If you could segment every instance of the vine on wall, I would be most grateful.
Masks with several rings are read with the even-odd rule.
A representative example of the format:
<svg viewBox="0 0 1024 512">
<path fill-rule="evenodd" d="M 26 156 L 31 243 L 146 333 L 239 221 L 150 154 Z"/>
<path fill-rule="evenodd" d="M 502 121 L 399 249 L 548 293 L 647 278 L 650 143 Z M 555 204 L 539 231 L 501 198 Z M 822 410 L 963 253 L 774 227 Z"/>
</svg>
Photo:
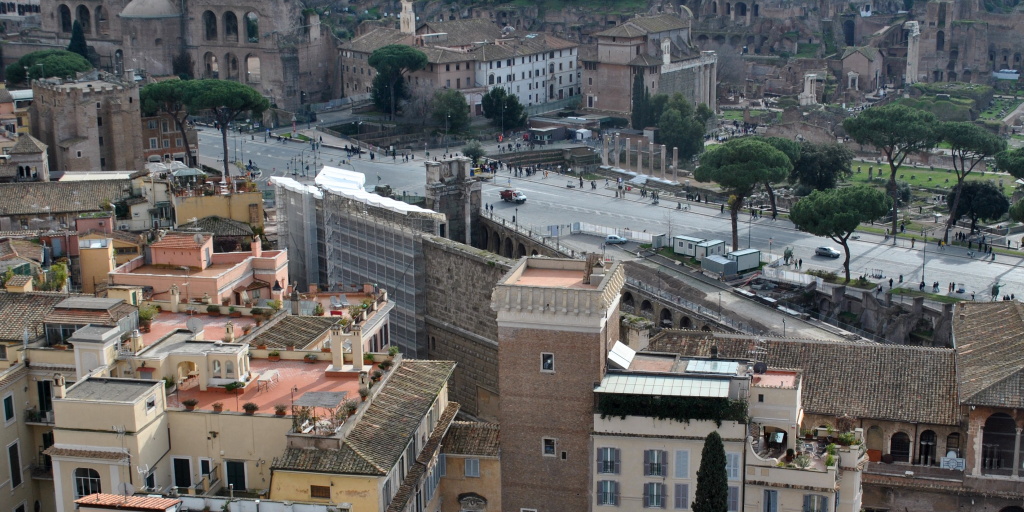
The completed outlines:
<svg viewBox="0 0 1024 512">
<path fill-rule="evenodd" d="M 618 416 L 623 419 L 627 416 L 638 416 L 653 417 L 657 419 L 670 419 L 686 423 L 692 420 L 713 420 L 719 428 L 724 420 L 747 423 L 747 405 L 745 401 L 722 398 L 663 396 L 600 394 L 598 400 L 598 410 L 602 418 Z"/>
</svg>

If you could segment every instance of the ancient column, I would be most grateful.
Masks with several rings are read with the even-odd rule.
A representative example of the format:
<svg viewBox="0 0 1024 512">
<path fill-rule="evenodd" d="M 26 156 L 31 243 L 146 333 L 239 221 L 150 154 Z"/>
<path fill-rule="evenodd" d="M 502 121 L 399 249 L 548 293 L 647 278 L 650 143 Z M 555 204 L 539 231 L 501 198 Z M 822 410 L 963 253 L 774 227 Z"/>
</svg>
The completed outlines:
<svg viewBox="0 0 1024 512">
<path fill-rule="evenodd" d="M 648 164 L 649 172 L 648 174 L 652 177 L 656 176 L 655 175 L 655 170 L 654 151 L 655 145 L 653 141 L 649 141 L 648 154 L 649 160 Z"/>
<path fill-rule="evenodd" d="M 602 164 L 608 166 L 608 141 L 607 137 L 602 137 L 602 149 L 601 153 L 602 159 Z"/>
<path fill-rule="evenodd" d="M 678 181 L 678 147 L 673 147 L 672 150 L 673 179 Z"/>
<path fill-rule="evenodd" d="M 1022 428 L 1018 427 L 1016 430 L 1015 444 L 1013 462 L 1012 475 L 1014 478 L 1018 477 L 1020 465 L 1020 458 L 1021 438 Z"/>
<path fill-rule="evenodd" d="M 660 148 L 661 150 L 660 160 L 661 174 L 663 179 L 668 179 L 666 161 L 666 147 L 663 143 Z"/>
<path fill-rule="evenodd" d="M 984 437 L 983 432 L 984 424 L 979 424 L 977 428 L 977 433 L 974 438 L 975 449 L 974 450 L 974 463 L 970 473 L 975 476 L 981 476 L 981 468 L 984 455 L 983 454 L 983 446 L 982 442 Z"/>
</svg>

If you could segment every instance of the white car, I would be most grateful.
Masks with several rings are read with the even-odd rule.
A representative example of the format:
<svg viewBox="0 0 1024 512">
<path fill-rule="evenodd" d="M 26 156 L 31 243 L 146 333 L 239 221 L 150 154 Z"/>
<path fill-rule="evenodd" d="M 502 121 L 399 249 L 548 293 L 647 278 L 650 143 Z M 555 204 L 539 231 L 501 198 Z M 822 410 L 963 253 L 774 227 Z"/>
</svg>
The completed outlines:
<svg viewBox="0 0 1024 512">
<path fill-rule="evenodd" d="M 605 240 L 605 244 L 626 244 L 629 240 L 625 238 L 615 235 L 608 235 Z"/>
<path fill-rule="evenodd" d="M 840 257 L 841 253 L 833 247 L 823 246 L 815 248 L 815 254 L 821 256 L 829 257 L 835 259 Z"/>
</svg>

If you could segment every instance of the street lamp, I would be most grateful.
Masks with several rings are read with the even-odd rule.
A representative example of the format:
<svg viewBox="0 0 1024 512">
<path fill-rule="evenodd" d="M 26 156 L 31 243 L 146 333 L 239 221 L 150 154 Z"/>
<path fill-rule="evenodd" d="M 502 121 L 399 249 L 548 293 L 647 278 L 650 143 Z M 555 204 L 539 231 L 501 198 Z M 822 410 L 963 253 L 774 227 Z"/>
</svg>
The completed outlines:
<svg viewBox="0 0 1024 512">
<path fill-rule="evenodd" d="M 186 284 L 185 282 L 186 290 L 186 304 L 190 303 L 190 295 L 189 291 L 190 279 L 190 266 L 179 266 L 179 269 L 186 271 Z"/>
<path fill-rule="evenodd" d="M 718 293 L 719 302 L 718 307 L 718 315 L 719 319 L 721 319 L 722 313 L 722 308 L 721 304 L 722 296 L 720 290 Z"/>
<path fill-rule="evenodd" d="M 753 208 L 751 205 L 750 210 L 750 215 L 748 219 L 748 250 L 751 246 L 751 234 L 752 226 L 753 212 Z"/>
<path fill-rule="evenodd" d="M 772 246 L 773 238 L 770 237 L 768 241 L 769 241 L 769 250 L 768 255 L 770 264 L 772 256 L 772 252 L 771 250 Z"/>
<path fill-rule="evenodd" d="M 784 317 L 782 318 L 783 328 L 783 337 L 787 336 L 786 335 L 786 318 Z"/>
<path fill-rule="evenodd" d="M 518 208 L 515 208 L 515 213 L 513 219 L 514 224 L 518 224 L 517 220 L 518 218 Z"/>
</svg>

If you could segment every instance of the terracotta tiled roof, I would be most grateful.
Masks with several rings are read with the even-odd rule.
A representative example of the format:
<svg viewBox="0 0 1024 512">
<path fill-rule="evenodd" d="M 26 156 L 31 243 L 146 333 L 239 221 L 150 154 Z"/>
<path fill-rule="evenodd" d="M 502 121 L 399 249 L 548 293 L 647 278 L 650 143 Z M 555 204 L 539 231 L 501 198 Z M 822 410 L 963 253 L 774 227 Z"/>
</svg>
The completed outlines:
<svg viewBox="0 0 1024 512">
<path fill-rule="evenodd" d="M 32 281 L 32 277 L 25 275 L 14 275 L 4 284 L 11 286 L 20 287 L 25 285 Z"/>
<path fill-rule="evenodd" d="M 5 260 L 17 258 L 18 256 L 17 252 L 14 248 L 12 243 L 10 239 L 0 239 L 0 261 Z"/>
<path fill-rule="evenodd" d="M 140 245 L 144 245 L 142 237 L 140 234 L 123 231 L 119 231 L 115 230 L 110 233 L 110 237 L 116 240 L 128 243 Z"/>
<path fill-rule="evenodd" d="M 689 22 L 675 15 L 671 14 L 661 14 L 653 16 L 639 16 L 631 19 L 626 22 L 596 34 L 597 36 L 618 37 L 635 37 L 649 34 L 688 28 Z"/>
<path fill-rule="evenodd" d="M 493 457 L 499 456 L 499 425 L 491 423 L 458 421 L 453 423 L 443 443 L 443 452 L 447 454 Z"/>
<path fill-rule="evenodd" d="M 458 403 L 449 402 L 446 408 L 441 414 L 438 422 L 430 436 L 418 455 L 415 463 L 408 473 L 405 479 L 399 486 L 394 497 L 385 511 L 389 512 L 402 512 L 413 495 L 414 490 L 418 488 L 423 476 L 426 472 L 428 465 L 433 458 L 438 447 L 442 441 L 460 407 Z"/>
<path fill-rule="evenodd" d="M 0 103 L 13 103 L 14 99 L 8 89 L 4 88 L 0 88 Z"/>
<path fill-rule="evenodd" d="M 42 326 L 44 317 L 59 303 L 68 297 L 66 294 L 42 292 L 18 293 L 9 293 L 0 291 L 0 340 L 22 342 L 26 327 L 31 341 L 43 334 Z"/>
<path fill-rule="evenodd" d="M 13 383 L 18 383 L 23 376 L 29 372 L 28 367 L 21 363 L 17 365 L 9 368 L 1 372 L 0 373 L 0 389 L 4 389 L 9 385 Z"/>
<path fill-rule="evenodd" d="M 47 146 L 42 142 L 28 134 L 19 134 L 17 141 L 13 147 L 9 150 L 9 154 L 36 154 L 43 153 L 47 150 Z"/>
<path fill-rule="evenodd" d="M 836 416 L 848 414 L 854 417 L 948 425 L 959 424 L 954 350 L 868 343 L 838 342 L 788 339 L 767 340 L 767 353 L 764 360 L 771 367 L 804 370 L 802 397 L 804 410 L 809 413 Z M 649 350 L 678 353 L 689 356 L 710 356 L 710 346 L 718 346 L 720 357 L 749 359 L 755 347 L 754 340 L 700 332 L 668 330 L 652 339 Z"/>
<path fill-rule="evenodd" d="M 962 404 L 1018 408 L 1024 408 L 1024 304 L 1016 301 L 983 302 L 960 303 L 954 309 L 953 332 L 956 347 L 960 400 Z"/>
<path fill-rule="evenodd" d="M 171 498 L 141 496 L 128 496 L 109 494 L 94 494 L 80 498 L 74 502 L 80 506 L 132 510 L 166 510 L 179 504 L 182 500 Z"/>
<path fill-rule="evenodd" d="M 9 242 L 19 257 L 33 261 L 37 263 L 42 263 L 43 259 L 43 249 L 41 244 L 25 239 L 13 239 Z"/>
<path fill-rule="evenodd" d="M 405 44 L 410 45 L 414 42 L 414 38 L 410 34 L 405 34 L 398 30 L 389 28 L 377 28 L 363 35 L 353 39 L 340 45 L 341 49 L 370 54 L 377 49 L 392 44 Z"/>
<path fill-rule="evenodd" d="M 862 55 L 870 61 L 874 61 L 880 58 L 881 54 L 879 50 L 873 47 L 849 47 L 844 52 L 842 59 L 845 59 L 850 56 L 858 53 Z"/>
<path fill-rule="evenodd" d="M 151 244 L 151 248 L 170 249 L 197 249 L 202 247 L 210 237 L 210 234 L 199 233 L 169 232 L 160 240 Z M 196 241 L 197 234 L 200 238 L 201 242 Z"/>
<path fill-rule="evenodd" d="M 500 44 L 494 43 L 482 44 L 473 49 L 471 53 L 475 54 L 478 61 L 483 62 L 513 58 L 521 56 L 535 55 L 557 50 L 569 49 L 577 46 L 577 44 L 552 36 L 540 34 L 531 34 L 531 35 L 509 39 L 504 39 Z"/>
<path fill-rule="evenodd" d="M 95 309 L 91 310 L 76 308 L 55 307 L 50 313 L 46 315 L 44 321 L 53 324 L 82 325 L 91 324 L 105 326 L 114 326 L 118 320 L 131 314 L 137 308 L 123 302 L 108 309 Z"/>
<path fill-rule="evenodd" d="M 65 457 L 71 457 L 91 459 L 98 459 L 119 461 L 128 459 L 130 455 L 124 452 L 118 452 L 102 450 L 94 450 L 71 448 L 67 448 L 55 446 L 51 446 L 42 453 L 50 456 Z"/>
<path fill-rule="evenodd" d="M 53 214 L 98 211 L 104 200 L 115 202 L 130 195 L 131 187 L 130 180 L 113 179 L 105 180 L 66 182 L 28 182 L 0 184 L 0 215 L 29 215 L 45 213 Z"/>
<path fill-rule="evenodd" d="M 447 33 L 446 38 L 435 43 L 424 43 L 439 46 L 467 46 L 486 41 L 493 41 L 502 37 L 501 27 L 486 19 L 474 18 L 439 22 L 425 22 L 417 30 L 418 35 Z"/>
<path fill-rule="evenodd" d="M 323 336 L 329 330 L 331 326 L 339 321 L 339 317 L 297 316 L 286 316 L 253 339 L 252 343 L 256 345 L 265 345 L 269 348 L 283 348 L 291 346 L 301 349 Z"/>
<path fill-rule="evenodd" d="M 455 362 L 437 361 L 405 360 L 395 369 L 384 387 L 373 400 L 359 421 L 349 433 L 340 449 L 328 450 L 288 448 L 281 457 L 275 458 L 272 466 L 272 470 L 343 474 L 386 475 L 402 455 L 409 439 L 415 434 L 420 422 L 431 406 L 454 369 Z"/>
<path fill-rule="evenodd" d="M 211 233 L 215 236 L 252 236 L 253 232 L 252 227 L 245 223 L 231 219 L 218 216 L 210 216 L 199 219 L 196 221 L 184 224 L 178 226 L 178 230 L 187 232 L 194 231 Z"/>
</svg>

